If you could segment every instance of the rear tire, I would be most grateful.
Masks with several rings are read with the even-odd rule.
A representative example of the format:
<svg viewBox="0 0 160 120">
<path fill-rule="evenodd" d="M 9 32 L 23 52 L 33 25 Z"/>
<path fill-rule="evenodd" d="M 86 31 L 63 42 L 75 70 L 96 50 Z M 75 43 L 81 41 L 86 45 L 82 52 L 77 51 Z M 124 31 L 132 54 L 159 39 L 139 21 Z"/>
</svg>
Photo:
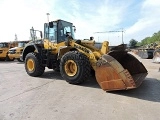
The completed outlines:
<svg viewBox="0 0 160 120">
<path fill-rule="evenodd" d="M 77 51 L 71 51 L 69 52 L 68 52 L 63 55 L 61 59 L 60 66 L 60 72 L 62 76 L 68 83 L 73 84 L 78 84 L 83 83 L 90 75 L 91 71 L 91 67 L 88 57 L 83 54 Z"/>
<path fill-rule="evenodd" d="M 28 75 L 35 77 L 40 76 L 44 73 L 45 67 L 41 65 L 40 60 L 38 57 L 38 55 L 34 53 L 28 53 L 25 58 L 25 69 Z"/>
<path fill-rule="evenodd" d="M 0 61 L 5 61 L 5 58 L 0 58 Z"/>
</svg>

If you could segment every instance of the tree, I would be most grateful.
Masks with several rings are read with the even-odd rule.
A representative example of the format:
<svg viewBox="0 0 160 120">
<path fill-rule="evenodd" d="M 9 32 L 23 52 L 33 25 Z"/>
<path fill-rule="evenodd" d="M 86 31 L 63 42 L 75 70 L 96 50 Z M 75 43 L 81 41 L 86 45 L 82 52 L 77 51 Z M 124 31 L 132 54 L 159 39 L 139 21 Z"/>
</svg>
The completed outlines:
<svg viewBox="0 0 160 120">
<path fill-rule="evenodd" d="M 134 40 L 136 39 L 131 39 L 129 42 L 129 46 L 133 48 L 135 47 L 138 42 L 139 41 Z"/>
<path fill-rule="evenodd" d="M 142 46 L 142 43 L 141 42 L 137 42 L 136 46 Z"/>
<path fill-rule="evenodd" d="M 143 39 L 142 39 L 140 43 L 137 43 L 137 45 L 141 44 L 142 45 L 147 45 L 153 43 L 159 43 L 160 41 L 160 31 L 158 31 L 158 32 L 153 34 L 151 37 L 147 37 Z"/>
</svg>

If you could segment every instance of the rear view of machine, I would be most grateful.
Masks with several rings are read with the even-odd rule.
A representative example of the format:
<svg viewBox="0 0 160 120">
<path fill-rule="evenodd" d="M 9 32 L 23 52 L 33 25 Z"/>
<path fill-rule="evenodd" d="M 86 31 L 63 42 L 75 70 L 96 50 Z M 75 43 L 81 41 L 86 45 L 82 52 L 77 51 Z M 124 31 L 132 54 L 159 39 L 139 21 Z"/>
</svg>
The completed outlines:
<svg viewBox="0 0 160 120">
<path fill-rule="evenodd" d="M 40 39 L 40 43 L 34 42 L 26 45 L 23 51 L 22 56 L 23 61 L 25 61 L 25 69 L 28 75 L 35 77 L 40 76 L 44 73 L 46 66 L 50 69 L 56 70 L 60 72 L 62 76 L 68 83 L 73 84 L 80 84 L 86 81 L 91 75 L 91 70 L 95 71 L 95 76 L 98 83 L 103 90 L 107 91 L 120 90 L 124 90 L 136 88 L 140 85 L 147 75 L 147 71 L 143 64 L 137 59 L 126 51 L 125 52 L 125 47 L 123 44 L 109 50 L 109 42 L 105 41 L 103 42 L 100 49 L 96 48 L 93 41 L 89 40 L 78 40 L 74 39 L 74 32 L 75 28 L 72 23 L 62 20 L 57 20 L 44 24 L 44 39 Z M 35 34 L 35 30 L 32 30 L 34 35 L 32 35 L 34 39 Z M 42 37 L 42 32 L 40 32 L 40 33 Z"/>
</svg>

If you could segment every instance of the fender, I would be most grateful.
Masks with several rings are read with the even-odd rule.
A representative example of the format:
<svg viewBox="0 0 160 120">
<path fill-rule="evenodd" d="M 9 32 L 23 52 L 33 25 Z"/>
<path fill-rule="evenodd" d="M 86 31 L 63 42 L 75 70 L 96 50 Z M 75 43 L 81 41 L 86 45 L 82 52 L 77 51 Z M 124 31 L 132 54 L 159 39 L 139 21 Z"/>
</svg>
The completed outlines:
<svg viewBox="0 0 160 120">
<path fill-rule="evenodd" d="M 64 47 L 60 47 L 58 51 L 58 58 L 56 59 L 61 59 L 61 58 L 66 52 L 73 51 L 79 51 L 75 48 L 70 46 L 62 46 Z"/>
<path fill-rule="evenodd" d="M 24 61 L 27 54 L 31 52 L 33 52 L 40 53 L 41 49 L 41 45 L 40 44 L 36 44 L 30 43 L 31 44 L 27 44 L 24 48 L 22 53 L 21 60 Z"/>
</svg>

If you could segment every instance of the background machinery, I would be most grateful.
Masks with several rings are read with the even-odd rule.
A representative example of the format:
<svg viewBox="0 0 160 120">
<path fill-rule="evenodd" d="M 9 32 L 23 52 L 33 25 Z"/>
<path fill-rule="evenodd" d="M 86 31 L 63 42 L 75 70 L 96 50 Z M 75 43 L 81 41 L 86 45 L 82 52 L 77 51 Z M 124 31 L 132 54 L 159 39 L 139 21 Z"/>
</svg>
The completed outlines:
<svg viewBox="0 0 160 120">
<path fill-rule="evenodd" d="M 152 59 L 153 57 L 153 53 L 155 50 L 156 44 L 152 44 L 154 43 L 143 46 L 139 48 L 138 49 L 138 55 L 143 59 Z"/>
<path fill-rule="evenodd" d="M 158 63 L 160 63 L 160 42 L 156 47 L 154 52 L 153 53 L 153 62 Z"/>
<path fill-rule="evenodd" d="M 18 45 L 19 44 L 15 41 L 11 42 L 1 42 L 0 45 L 0 60 L 2 61 L 6 60 L 7 61 L 12 61 L 15 59 L 13 58 L 8 56 L 8 51 L 9 49 L 14 47 Z"/>
<path fill-rule="evenodd" d="M 19 62 L 23 62 L 20 60 L 20 57 L 22 53 L 23 49 L 25 46 L 29 41 L 29 40 L 25 41 L 17 41 L 18 43 L 17 47 L 12 47 L 14 48 L 9 49 L 8 54 L 9 58 L 17 59 Z"/>
<path fill-rule="evenodd" d="M 71 84 L 79 84 L 84 82 L 90 75 L 92 70 L 94 70 L 96 79 L 101 88 L 106 91 L 117 90 L 124 90 L 136 88 L 140 85 L 147 74 L 147 70 L 146 69 L 141 62 L 140 62 L 133 56 L 125 51 L 125 47 L 123 44 L 115 47 L 109 52 L 108 42 L 106 41 L 103 42 L 101 49 L 99 49 L 94 46 L 94 41 L 88 40 L 74 40 L 74 27 L 72 23 L 62 20 L 57 20 L 44 24 L 44 39 L 41 39 L 37 41 L 34 41 L 36 34 L 34 29 L 31 29 L 31 35 L 33 39 L 31 43 L 26 45 L 24 49 L 22 54 L 22 58 L 25 63 L 25 69 L 28 75 L 35 77 L 40 76 L 44 73 L 46 66 L 50 69 L 58 70 L 66 81 Z M 42 38 L 42 33 L 40 30 L 41 38 Z"/>
<path fill-rule="evenodd" d="M 138 47 L 138 52 L 137 53 L 139 56 L 140 57 L 143 59 L 151 59 L 154 61 L 152 62 L 159 63 L 160 63 L 160 42 L 159 44 L 155 43 L 151 43 L 151 44 L 146 45 L 139 48 Z"/>
</svg>

